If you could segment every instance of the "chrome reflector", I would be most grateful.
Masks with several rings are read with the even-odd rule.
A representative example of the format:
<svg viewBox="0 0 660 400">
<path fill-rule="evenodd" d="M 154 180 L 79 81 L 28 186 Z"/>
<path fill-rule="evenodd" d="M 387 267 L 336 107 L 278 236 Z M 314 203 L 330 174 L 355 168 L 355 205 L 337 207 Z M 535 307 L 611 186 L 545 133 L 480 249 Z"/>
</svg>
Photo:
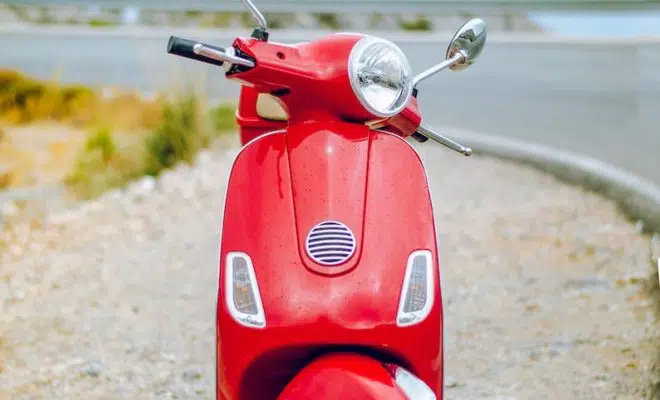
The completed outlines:
<svg viewBox="0 0 660 400">
<path fill-rule="evenodd" d="M 351 257 L 355 250 L 355 238 L 351 230 L 345 224 L 335 221 L 326 221 L 317 225 L 311 229 L 307 237 L 306 244 L 306 251 L 310 258 L 319 264 L 327 266 L 335 266 L 343 263 Z"/>
<path fill-rule="evenodd" d="M 243 253 L 234 252 L 227 255 L 225 282 L 226 302 L 230 313 L 237 322 L 245 326 L 256 328 L 263 328 L 266 324 L 264 312 L 257 281 L 251 259 L 247 254 Z"/>
<path fill-rule="evenodd" d="M 434 287 L 434 277 L 433 270 L 432 253 L 426 250 L 412 252 L 408 259 L 397 316 L 397 325 L 401 327 L 413 325 L 422 321 L 428 316 L 433 305 Z"/>
</svg>

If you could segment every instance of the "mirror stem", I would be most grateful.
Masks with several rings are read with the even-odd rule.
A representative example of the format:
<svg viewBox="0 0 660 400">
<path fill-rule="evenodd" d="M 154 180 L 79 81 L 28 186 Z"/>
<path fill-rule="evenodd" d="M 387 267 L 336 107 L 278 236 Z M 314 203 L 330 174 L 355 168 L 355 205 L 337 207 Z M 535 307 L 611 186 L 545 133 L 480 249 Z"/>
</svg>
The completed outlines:
<svg viewBox="0 0 660 400">
<path fill-rule="evenodd" d="M 252 15 L 255 19 L 260 27 L 264 30 L 267 30 L 267 22 L 264 16 L 263 15 L 254 4 L 251 0 L 241 0 L 242 2 Z"/>
<path fill-rule="evenodd" d="M 456 52 L 451 58 L 444 61 L 434 66 L 419 74 L 413 78 L 413 88 L 417 86 L 421 82 L 439 72 L 460 62 L 462 62 L 465 57 L 460 52 Z"/>
</svg>

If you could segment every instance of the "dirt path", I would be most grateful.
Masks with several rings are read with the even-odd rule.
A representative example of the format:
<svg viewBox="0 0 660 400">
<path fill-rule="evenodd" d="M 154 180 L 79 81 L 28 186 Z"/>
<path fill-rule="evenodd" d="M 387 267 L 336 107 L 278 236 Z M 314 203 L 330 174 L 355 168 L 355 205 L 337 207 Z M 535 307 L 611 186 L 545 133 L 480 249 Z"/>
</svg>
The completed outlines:
<svg viewBox="0 0 660 400">
<path fill-rule="evenodd" d="M 437 217 L 445 299 L 447 399 L 648 399 L 655 351 L 651 341 L 660 336 L 660 327 L 653 319 L 652 301 L 643 294 L 640 283 L 649 275 L 649 241 L 607 201 L 532 170 L 484 157 L 466 159 L 431 146 L 425 147 Z M 213 397 L 214 317 L 218 239 L 225 179 L 233 154 L 205 154 L 196 168 L 179 168 L 156 183 L 144 180 L 124 193 L 112 193 L 73 212 L 52 216 L 44 226 L 29 230 L 19 227 L 1 237 L 0 272 L 0 399 L 146 399 L 150 398 L 209 399 Z"/>
</svg>

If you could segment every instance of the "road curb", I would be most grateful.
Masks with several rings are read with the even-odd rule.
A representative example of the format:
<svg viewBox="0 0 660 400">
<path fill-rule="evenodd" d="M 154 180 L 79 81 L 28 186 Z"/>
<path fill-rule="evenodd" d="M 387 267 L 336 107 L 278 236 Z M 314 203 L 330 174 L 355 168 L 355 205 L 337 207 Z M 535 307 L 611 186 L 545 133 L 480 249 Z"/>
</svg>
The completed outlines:
<svg viewBox="0 0 660 400">
<path fill-rule="evenodd" d="M 527 164 L 552 175 L 565 182 L 581 186 L 599 193 L 616 202 L 629 217 L 643 222 L 645 232 L 660 232 L 660 188 L 648 181 L 598 160 L 555 148 L 497 136 L 445 127 L 438 130 L 462 143 L 473 148 L 475 155 L 483 154 Z"/>
</svg>

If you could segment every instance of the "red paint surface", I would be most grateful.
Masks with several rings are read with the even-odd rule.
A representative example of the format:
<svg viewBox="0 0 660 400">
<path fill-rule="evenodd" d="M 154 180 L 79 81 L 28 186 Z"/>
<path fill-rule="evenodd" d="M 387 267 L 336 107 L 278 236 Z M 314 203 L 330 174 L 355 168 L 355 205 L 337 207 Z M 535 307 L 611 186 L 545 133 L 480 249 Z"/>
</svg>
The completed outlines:
<svg viewBox="0 0 660 400">
<path fill-rule="evenodd" d="M 392 376 L 382 364 L 370 358 L 353 354 L 332 354 L 318 359 L 306 366 L 292 381 L 278 398 L 278 400 L 334 400 L 338 399 L 353 400 L 408 400 L 407 396 L 398 388 Z"/>
<path fill-rule="evenodd" d="M 407 258 L 415 250 L 430 249 L 437 267 L 437 255 L 431 205 L 425 176 L 418 156 L 407 143 L 391 134 L 369 131 L 358 125 L 338 123 L 328 125 L 342 130 L 331 131 L 321 125 L 307 124 L 296 127 L 293 134 L 278 133 L 264 136 L 247 147 L 238 155 L 229 181 L 221 249 L 221 281 L 224 276 L 224 263 L 227 252 L 240 251 L 251 255 L 261 292 L 267 326 L 258 330 L 247 328 L 236 323 L 228 313 L 220 283 L 218 315 L 218 386 L 226 399 L 273 399 L 284 386 L 316 353 L 333 346 L 351 345 L 374 349 L 399 360 L 439 394 L 441 389 L 442 353 L 441 308 L 438 269 L 435 268 L 435 306 L 426 320 L 412 327 L 398 328 L 395 322 Z M 332 276 L 321 275 L 308 268 L 309 261 L 301 250 L 300 242 L 312 225 L 325 218 L 345 219 L 359 240 L 356 255 L 349 262 L 353 269 L 343 274 Z M 321 151 L 297 152 L 309 145 L 329 142 L 344 152 L 340 158 Z M 303 141 L 295 141 L 296 135 L 307 136 Z M 317 171 L 317 179 L 307 171 Z M 312 201 L 317 196 L 324 201 Z"/>
<path fill-rule="evenodd" d="M 365 110 L 353 92 L 348 75 L 348 59 L 353 46 L 365 35 L 351 34 L 328 35 L 316 41 L 294 45 L 287 45 L 270 42 L 264 42 L 251 38 L 239 38 L 234 42 L 234 46 L 254 58 L 257 63 L 256 67 L 248 71 L 228 76 L 241 83 L 250 85 L 242 88 L 237 118 L 243 144 L 259 135 L 275 129 L 281 129 L 287 124 L 280 121 L 270 121 L 260 118 L 256 113 L 256 101 L 258 93 L 287 93 L 277 94 L 289 116 L 291 124 L 304 123 L 311 121 L 327 121 L 340 119 L 354 121 L 367 121 L 380 119 Z M 410 136 L 422 122 L 416 99 L 412 98 L 401 113 L 386 120 L 382 128 L 405 137 Z M 282 60 L 278 54 L 285 55 Z"/>
<path fill-rule="evenodd" d="M 325 381 L 336 382 L 346 390 L 345 398 L 400 399 L 379 361 L 393 362 L 415 373 L 442 399 L 442 311 L 433 215 L 424 169 L 415 151 L 402 139 L 416 130 L 421 120 L 414 98 L 405 110 L 379 125 L 387 132 L 371 130 L 362 123 L 376 118 L 362 107 L 351 88 L 348 76 L 348 56 L 361 35 L 331 35 L 310 43 L 288 45 L 238 38 L 233 45 L 257 60 L 255 69 L 229 76 L 251 86 L 243 88 L 237 114 L 242 144 L 254 140 L 238 154 L 228 184 L 220 256 L 220 275 L 217 317 L 217 386 L 219 399 L 262 400 L 297 397 L 294 393 L 313 393 L 312 398 L 323 398 Z M 227 253 L 237 251 L 251 255 L 266 317 L 265 329 L 253 329 L 237 324 L 228 312 L 224 294 L 225 262 Z M 430 249 L 434 256 L 435 301 L 430 315 L 417 325 L 399 329 L 395 322 L 407 259 L 412 251 Z M 313 262 L 305 253 L 305 240 L 310 228 L 325 220 L 339 220 L 351 229 L 358 244 L 351 259 L 337 267 L 323 267 Z M 289 122 L 267 121 L 255 114 L 258 93 L 277 93 L 289 115 Z M 353 353 L 341 356 L 329 356 L 334 352 Z M 269 131 L 285 128 L 278 133 L 264 134 Z"/>
</svg>

